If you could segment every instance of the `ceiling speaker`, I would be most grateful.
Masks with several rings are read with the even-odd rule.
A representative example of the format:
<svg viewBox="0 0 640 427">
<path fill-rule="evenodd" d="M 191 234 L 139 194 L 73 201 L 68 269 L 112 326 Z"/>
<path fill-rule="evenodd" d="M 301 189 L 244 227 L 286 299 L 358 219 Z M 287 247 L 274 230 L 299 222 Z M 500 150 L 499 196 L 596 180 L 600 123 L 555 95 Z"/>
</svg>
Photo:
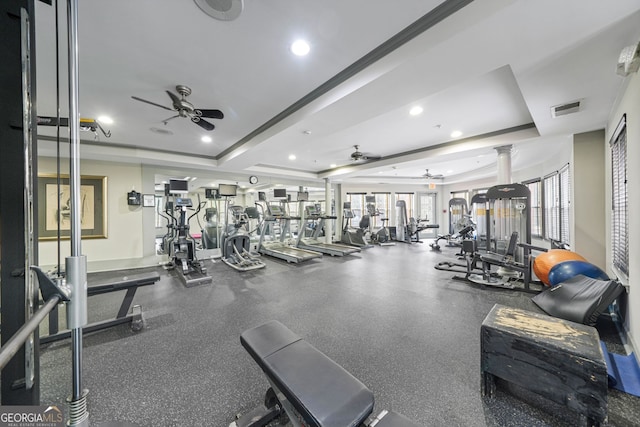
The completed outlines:
<svg viewBox="0 0 640 427">
<path fill-rule="evenodd" d="M 197 6 L 206 14 L 216 19 L 224 21 L 229 21 L 234 20 L 239 17 L 243 9 L 243 0 L 194 0 Z"/>
</svg>

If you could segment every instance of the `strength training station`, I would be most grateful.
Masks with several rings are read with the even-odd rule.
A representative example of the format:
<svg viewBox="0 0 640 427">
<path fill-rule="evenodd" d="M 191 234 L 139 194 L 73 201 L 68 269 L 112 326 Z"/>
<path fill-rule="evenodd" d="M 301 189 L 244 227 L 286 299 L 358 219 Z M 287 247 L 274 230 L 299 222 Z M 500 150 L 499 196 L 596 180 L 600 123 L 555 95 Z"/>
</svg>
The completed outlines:
<svg viewBox="0 0 640 427">
<path fill-rule="evenodd" d="M 3 0 L 1 6 L 0 118 L 0 426 L 215 427 L 509 427 L 640 426 L 640 238 L 640 45 L 640 2 L 636 0 L 405 0 L 397 2 L 374 0 L 138 0 Z"/>
</svg>

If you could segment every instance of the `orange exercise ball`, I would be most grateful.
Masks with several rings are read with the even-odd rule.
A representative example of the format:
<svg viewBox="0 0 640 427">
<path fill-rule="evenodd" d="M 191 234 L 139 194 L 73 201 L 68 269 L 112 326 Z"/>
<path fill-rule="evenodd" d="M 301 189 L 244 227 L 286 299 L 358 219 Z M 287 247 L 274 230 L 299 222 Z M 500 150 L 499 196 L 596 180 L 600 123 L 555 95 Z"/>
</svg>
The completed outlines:
<svg viewBox="0 0 640 427">
<path fill-rule="evenodd" d="M 574 252 L 561 249 L 550 249 L 550 250 L 537 256 L 534 261 L 533 266 L 533 270 L 536 275 L 544 284 L 549 285 L 549 281 L 548 276 L 550 271 L 555 265 L 565 261 L 578 260 L 583 261 L 587 261 L 584 257 Z"/>
</svg>

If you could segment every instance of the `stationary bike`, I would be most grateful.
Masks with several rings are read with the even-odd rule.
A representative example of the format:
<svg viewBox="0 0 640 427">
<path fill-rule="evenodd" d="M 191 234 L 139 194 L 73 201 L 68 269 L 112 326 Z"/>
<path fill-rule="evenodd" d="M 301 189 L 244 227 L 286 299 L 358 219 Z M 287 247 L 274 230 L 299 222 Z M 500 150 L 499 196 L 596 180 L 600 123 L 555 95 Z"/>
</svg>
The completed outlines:
<svg viewBox="0 0 640 427">
<path fill-rule="evenodd" d="M 376 231 L 370 230 L 370 236 L 372 243 L 378 244 L 382 246 L 388 246 L 395 245 L 395 242 L 391 242 L 391 236 L 386 224 L 389 218 L 382 218 L 381 216 L 382 212 L 374 207 L 376 206 L 372 204 L 368 204 L 367 209 L 370 218 L 380 217 L 380 219 L 382 222 L 382 227 Z"/>
</svg>

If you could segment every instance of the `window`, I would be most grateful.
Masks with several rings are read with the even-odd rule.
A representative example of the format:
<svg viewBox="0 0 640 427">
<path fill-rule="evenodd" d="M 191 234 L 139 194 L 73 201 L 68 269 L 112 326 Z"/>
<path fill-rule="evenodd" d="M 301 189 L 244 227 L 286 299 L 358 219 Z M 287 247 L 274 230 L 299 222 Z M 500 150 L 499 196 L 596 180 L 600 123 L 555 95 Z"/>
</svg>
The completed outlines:
<svg viewBox="0 0 640 427">
<path fill-rule="evenodd" d="M 559 211 L 560 231 L 560 242 L 570 243 L 569 223 L 570 203 L 570 180 L 569 165 L 567 165 L 559 171 L 560 201 Z"/>
<path fill-rule="evenodd" d="M 610 142 L 611 156 L 612 184 L 612 228 L 611 232 L 612 248 L 612 260 L 614 269 L 628 279 L 629 271 L 628 202 L 627 173 L 627 149 L 626 126 L 626 114 L 621 120 Z"/>
<path fill-rule="evenodd" d="M 451 192 L 451 198 L 460 198 L 465 199 L 468 203 L 469 199 L 469 191 L 465 191 L 467 190 L 463 191 Z"/>
<path fill-rule="evenodd" d="M 569 164 L 562 168 L 562 169 L 544 177 L 543 180 L 543 206 L 544 218 L 543 227 L 545 239 L 554 240 L 565 243 L 569 243 L 571 238 L 569 225 L 570 193 L 570 177 Z"/>
<path fill-rule="evenodd" d="M 161 228 L 166 227 L 167 223 L 167 219 L 160 214 L 160 212 L 164 213 L 165 209 L 164 202 L 164 196 L 156 194 L 155 197 L 155 228 Z"/>
<path fill-rule="evenodd" d="M 535 180 L 529 181 L 524 183 L 529 189 L 531 194 L 530 198 L 531 216 L 531 231 L 532 237 L 543 238 L 542 231 L 542 184 L 540 178 Z"/>
<path fill-rule="evenodd" d="M 372 227 L 382 227 L 382 218 L 389 219 L 389 193 L 373 193 L 375 197 L 375 207 L 379 214 L 379 215 L 373 218 Z"/>
<path fill-rule="evenodd" d="M 413 217 L 413 194 L 415 193 L 396 193 L 395 196 L 395 201 L 401 200 L 405 200 L 407 219 L 407 222 L 409 218 Z M 398 219 L 396 214 L 396 227 L 398 224 Z M 394 205 L 395 207 L 395 202 Z"/>
<path fill-rule="evenodd" d="M 352 225 L 357 227 L 361 219 L 364 211 L 366 213 L 366 206 L 364 201 L 364 197 L 365 193 L 347 193 L 347 199 L 351 204 L 351 209 L 354 216 L 351 221 Z"/>
<path fill-rule="evenodd" d="M 547 239 L 560 240 L 559 209 L 559 185 L 558 172 L 553 172 L 555 173 L 545 176 L 543 180 L 544 202 L 544 238 Z"/>
</svg>

